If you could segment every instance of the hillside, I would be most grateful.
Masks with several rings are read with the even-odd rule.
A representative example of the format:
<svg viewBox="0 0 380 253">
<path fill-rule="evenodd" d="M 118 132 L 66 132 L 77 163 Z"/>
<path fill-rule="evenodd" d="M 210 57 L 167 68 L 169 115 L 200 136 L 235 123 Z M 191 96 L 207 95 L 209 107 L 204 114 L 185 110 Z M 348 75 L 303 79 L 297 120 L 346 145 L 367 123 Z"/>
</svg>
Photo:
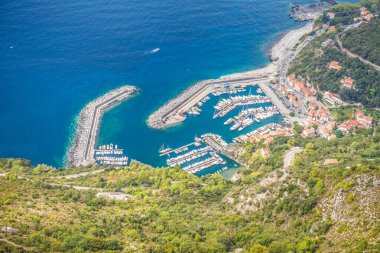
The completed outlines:
<svg viewBox="0 0 380 253">
<path fill-rule="evenodd" d="M 288 74 L 293 74 L 299 78 L 309 83 L 313 84 L 317 91 L 321 93 L 324 91 L 331 91 L 339 95 L 344 101 L 349 102 L 360 103 L 368 107 L 380 107 L 380 71 L 356 58 L 352 58 L 341 50 L 337 41 L 337 35 L 347 39 L 348 33 L 353 34 L 360 33 L 361 30 L 365 30 L 374 23 L 376 25 L 379 21 L 375 20 L 367 24 L 363 24 L 357 29 L 352 29 L 344 32 L 342 28 L 336 28 L 323 34 L 303 49 L 291 64 Z M 373 47 L 378 43 L 371 40 L 361 48 L 365 48 L 368 44 L 368 50 L 375 53 L 379 48 L 375 49 Z M 354 87 L 348 88 L 341 83 L 344 78 L 352 78 Z M 330 67 L 330 62 L 337 62 L 341 69 L 334 69 Z M 373 39 L 378 35 L 373 35 L 366 38 Z"/>
<path fill-rule="evenodd" d="M 349 31 L 343 34 L 342 38 L 342 42 L 344 47 L 368 60 L 373 63 L 380 65 L 380 20 L 375 20 L 367 25 L 360 26 L 358 29 Z"/>
<path fill-rule="evenodd" d="M 100 168 L 87 168 L 58 171 L 45 165 L 31 167 L 27 161 L 16 159 L 0 159 L 0 173 L 6 173 L 0 180 L 0 224 L 2 228 L 0 243 L 0 251 L 71 252 L 95 251 L 154 252 L 235 252 L 324 252 L 375 252 L 380 250 L 378 219 L 380 215 L 380 134 L 373 135 L 371 131 L 358 129 L 357 134 L 330 141 L 324 139 L 280 138 L 270 144 L 271 154 L 267 159 L 260 156 L 261 144 L 247 144 L 242 146 L 242 158 L 250 165 L 250 169 L 241 170 L 235 182 L 224 180 L 219 174 L 199 178 L 176 169 L 160 168 L 156 169 L 134 162 L 131 166 L 119 169 L 108 168 L 95 174 L 69 178 L 66 175 Z M 118 192 L 123 194 L 124 201 L 95 196 L 103 192 Z M 60 184 L 89 187 L 81 190 L 58 186 Z M 326 163 L 327 159 L 337 159 L 332 163 Z"/>
</svg>

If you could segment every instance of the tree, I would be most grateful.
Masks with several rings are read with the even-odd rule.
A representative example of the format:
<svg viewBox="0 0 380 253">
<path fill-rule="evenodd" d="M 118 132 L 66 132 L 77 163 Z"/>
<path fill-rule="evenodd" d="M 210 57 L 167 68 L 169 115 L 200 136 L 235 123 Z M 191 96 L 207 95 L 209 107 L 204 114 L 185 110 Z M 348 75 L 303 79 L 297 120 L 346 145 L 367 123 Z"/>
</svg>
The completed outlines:
<svg viewBox="0 0 380 253">
<path fill-rule="evenodd" d="M 249 248 L 246 252 L 249 253 L 269 253 L 269 249 L 268 248 L 264 246 L 259 244 L 255 244 L 255 245 Z"/>
<path fill-rule="evenodd" d="M 296 133 L 301 134 L 303 130 L 303 128 L 297 121 L 296 123 L 295 121 L 294 126 L 293 128 Z"/>
</svg>

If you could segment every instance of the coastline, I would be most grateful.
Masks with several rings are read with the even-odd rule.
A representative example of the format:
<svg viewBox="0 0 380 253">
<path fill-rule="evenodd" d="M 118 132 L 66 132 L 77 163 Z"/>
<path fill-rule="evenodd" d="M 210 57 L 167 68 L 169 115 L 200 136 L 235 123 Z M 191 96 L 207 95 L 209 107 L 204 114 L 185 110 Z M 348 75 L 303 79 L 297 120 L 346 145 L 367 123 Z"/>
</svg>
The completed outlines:
<svg viewBox="0 0 380 253">
<path fill-rule="evenodd" d="M 76 129 L 66 156 L 66 161 L 67 165 L 77 167 L 82 165 L 84 166 L 92 164 L 95 162 L 93 156 L 102 117 L 105 111 L 118 104 L 130 98 L 138 92 L 137 87 L 126 85 L 119 88 L 112 90 L 88 103 L 81 111 L 76 121 Z"/>
<path fill-rule="evenodd" d="M 273 45 L 270 49 L 270 59 L 273 61 L 263 68 L 237 73 L 222 76 L 217 79 L 213 79 L 203 80 L 192 85 L 187 88 L 174 98 L 170 100 L 155 111 L 148 117 L 147 122 L 148 127 L 155 129 L 166 129 L 166 128 L 181 124 L 187 118 L 182 114 L 201 99 L 217 89 L 223 84 L 227 83 L 233 86 L 240 87 L 246 86 L 248 82 L 257 81 L 263 84 L 265 90 L 269 90 L 269 87 L 265 84 L 278 80 L 279 73 L 286 61 L 291 55 L 294 47 L 304 35 L 312 31 L 313 22 L 309 22 L 298 29 L 294 29 L 282 34 Z M 277 101 L 277 104 L 284 108 L 285 107 L 280 105 L 281 102 Z M 287 116 L 290 117 L 288 112 L 284 111 Z"/>
</svg>

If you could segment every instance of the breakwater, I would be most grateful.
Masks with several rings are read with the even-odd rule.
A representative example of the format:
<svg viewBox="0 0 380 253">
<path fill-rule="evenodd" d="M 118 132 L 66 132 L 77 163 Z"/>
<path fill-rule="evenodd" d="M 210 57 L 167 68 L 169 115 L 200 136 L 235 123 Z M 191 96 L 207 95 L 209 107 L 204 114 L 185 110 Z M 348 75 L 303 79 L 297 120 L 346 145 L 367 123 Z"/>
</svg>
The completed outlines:
<svg viewBox="0 0 380 253">
<path fill-rule="evenodd" d="M 286 69 L 287 60 L 293 53 L 292 48 L 297 44 L 304 34 L 309 33 L 312 29 L 312 22 L 310 22 L 302 27 L 288 32 L 274 45 L 272 46 L 270 54 L 273 61 L 272 63 L 263 68 L 251 71 L 224 76 L 218 79 L 214 79 L 206 80 L 196 83 L 185 90 L 176 97 L 168 102 L 150 115 L 147 121 L 148 126 L 155 129 L 164 129 L 172 126 L 181 124 L 186 118 L 185 113 L 192 107 L 205 97 L 211 93 L 223 91 L 225 85 L 235 87 L 245 87 L 257 82 L 267 95 L 272 98 L 274 103 L 279 109 L 281 113 L 288 116 L 290 112 L 282 103 L 271 90 L 268 85 L 271 81 L 276 83 L 280 79 L 278 75 Z"/>
<path fill-rule="evenodd" d="M 232 77 L 227 76 L 219 79 L 212 79 L 199 82 L 191 86 L 178 95 L 177 97 L 171 100 L 149 116 L 147 123 L 149 127 L 157 129 L 162 129 L 179 124 L 187 118 L 184 113 L 205 97 L 214 92 L 223 92 L 227 84 L 229 88 L 247 87 L 245 86 L 251 85 L 255 82 L 269 81 L 270 77 L 265 73 L 253 76 L 239 76 L 235 75 Z"/>
<path fill-rule="evenodd" d="M 77 122 L 76 132 L 67 155 L 67 164 L 70 166 L 74 166 L 87 165 L 95 163 L 94 156 L 94 150 L 103 113 L 111 107 L 127 99 L 137 93 L 138 89 L 133 86 L 126 85 L 116 89 L 115 89 L 92 101 L 85 106 L 80 113 Z"/>
</svg>

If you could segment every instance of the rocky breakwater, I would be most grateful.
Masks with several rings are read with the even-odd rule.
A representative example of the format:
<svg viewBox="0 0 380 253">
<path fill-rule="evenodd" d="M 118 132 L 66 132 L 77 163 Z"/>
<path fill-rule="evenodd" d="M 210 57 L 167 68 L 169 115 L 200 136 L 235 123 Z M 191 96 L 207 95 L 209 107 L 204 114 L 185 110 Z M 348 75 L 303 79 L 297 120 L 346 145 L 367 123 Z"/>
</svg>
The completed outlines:
<svg viewBox="0 0 380 253">
<path fill-rule="evenodd" d="M 70 166 L 86 166 L 95 163 L 94 156 L 94 150 L 102 117 L 104 112 L 111 107 L 124 101 L 137 93 L 138 89 L 133 86 L 126 85 L 116 89 L 115 89 L 92 101 L 85 106 L 80 113 L 77 122 L 76 132 L 67 155 L 67 164 Z"/>
<path fill-rule="evenodd" d="M 202 81 L 195 84 L 191 86 L 185 90 L 175 98 L 171 100 L 156 111 L 150 115 L 147 121 L 148 126 L 155 129 L 163 129 L 167 127 L 177 125 L 184 121 L 187 118 L 184 115 L 185 110 L 181 111 L 181 108 L 186 107 L 186 104 L 193 104 L 190 100 L 196 99 L 197 95 L 201 95 L 208 87 L 211 81 L 216 81 L 214 80 L 205 80 L 207 81 Z"/>
<path fill-rule="evenodd" d="M 163 129 L 172 126 L 178 125 L 186 119 L 185 113 L 193 106 L 202 99 L 214 91 L 220 91 L 226 83 L 231 87 L 244 87 L 255 81 L 269 81 L 269 76 L 272 71 L 270 68 L 263 68 L 263 69 L 252 71 L 229 75 L 224 76 L 218 79 L 210 79 L 198 82 L 186 89 L 175 98 L 171 100 L 148 117 L 147 124 L 148 126 L 155 129 Z"/>
</svg>

